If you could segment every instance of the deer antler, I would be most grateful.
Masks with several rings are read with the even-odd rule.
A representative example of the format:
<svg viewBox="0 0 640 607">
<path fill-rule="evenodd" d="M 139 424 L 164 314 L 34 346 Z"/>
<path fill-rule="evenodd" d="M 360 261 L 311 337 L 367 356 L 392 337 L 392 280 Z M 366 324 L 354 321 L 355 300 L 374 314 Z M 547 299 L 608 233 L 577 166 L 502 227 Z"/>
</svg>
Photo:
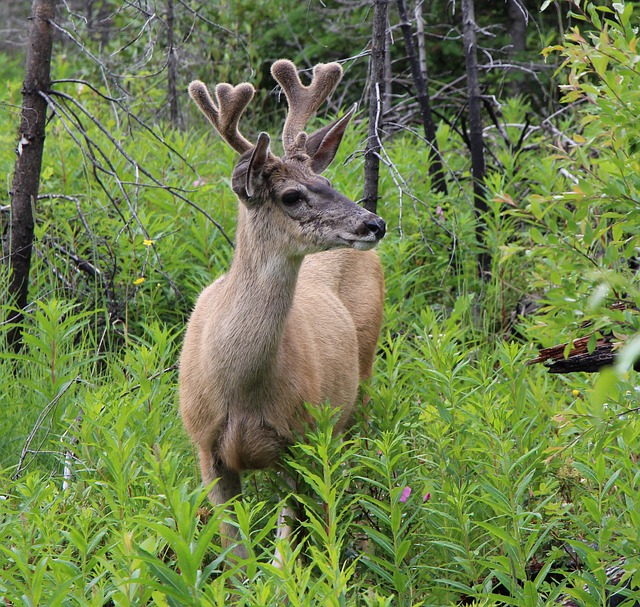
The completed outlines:
<svg viewBox="0 0 640 607">
<path fill-rule="evenodd" d="M 253 97 L 255 90 L 250 83 L 242 83 L 234 87 L 226 83 L 220 83 L 215 87 L 216 105 L 206 85 L 200 81 L 196 80 L 191 82 L 188 88 L 191 97 L 221 136 L 233 149 L 241 154 L 255 147 L 238 131 L 238 122 L 246 107 Z"/>
<path fill-rule="evenodd" d="M 281 86 L 286 96 L 289 109 L 286 121 L 283 130 L 283 144 L 286 155 L 290 157 L 297 153 L 305 151 L 306 136 L 303 132 L 307 122 L 332 92 L 342 77 L 342 68 L 338 63 L 318 64 L 314 67 L 312 81 L 309 86 L 304 86 L 299 77 L 295 65 L 289 60 L 282 59 L 277 61 L 272 65 L 271 72 L 274 78 Z"/>
</svg>

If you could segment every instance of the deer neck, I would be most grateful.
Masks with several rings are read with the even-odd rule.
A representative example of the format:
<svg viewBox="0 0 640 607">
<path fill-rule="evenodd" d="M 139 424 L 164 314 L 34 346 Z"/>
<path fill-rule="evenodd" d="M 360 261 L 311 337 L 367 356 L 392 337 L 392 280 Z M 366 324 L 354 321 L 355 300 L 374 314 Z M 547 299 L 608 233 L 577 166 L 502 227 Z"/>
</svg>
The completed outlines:
<svg viewBox="0 0 640 607">
<path fill-rule="evenodd" d="M 247 384 L 262 381 L 269 376 L 278 359 L 278 353 L 284 336 L 286 323 L 293 301 L 299 272 L 303 257 L 288 255 L 274 248 L 274 235 L 270 234 L 268 218 L 241 208 L 236 235 L 236 248 L 233 261 L 225 282 L 233 299 L 233 316 L 229 321 L 234 343 L 229 345 L 238 353 L 235 368 Z"/>
</svg>

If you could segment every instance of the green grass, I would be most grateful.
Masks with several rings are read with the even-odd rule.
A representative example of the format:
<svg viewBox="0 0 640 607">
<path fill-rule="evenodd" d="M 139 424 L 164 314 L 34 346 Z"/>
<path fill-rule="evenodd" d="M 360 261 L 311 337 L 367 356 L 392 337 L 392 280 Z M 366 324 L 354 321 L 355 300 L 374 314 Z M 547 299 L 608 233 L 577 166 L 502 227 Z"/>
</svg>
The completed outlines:
<svg viewBox="0 0 640 607">
<path fill-rule="evenodd" d="M 18 359 L 5 356 L 2 362 L 3 411 L 21 407 L 8 416 L 3 434 L 3 498 L 0 502 L 1 595 L 13 604 L 222 605 L 233 598 L 241 605 L 278 605 L 286 598 L 294 605 L 449 605 L 467 597 L 488 604 L 536 605 L 551 604 L 569 567 L 569 545 L 580 555 L 583 572 L 571 572 L 565 584 L 579 589 L 585 580 L 600 594 L 606 589 L 602 568 L 624 555 L 634 561 L 639 538 L 640 504 L 636 494 L 639 422 L 626 412 L 638 403 L 631 376 L 616 383 L 615 398 L 598 405 L 598 390 L 587 377 L 553 377 L 540 367 L 524 366 L 533 353 L 530 345 L 488 339 L 485 331 L 473 327 L 473 297 L 460 297 L 446 314 L 429 305 L 416 309 L 407 293 L 417 293 L 432 279 L 425 265 L 419 273 L 387 273 L 388 307 L 369 407 L 345 442 L 331 439 L 330 420 L 320 416 L 317 430 L 294 451 L 288 462 L 307 481 L 299 502 L 305 513 L 305 534 L 282 572 L 269 566 L 279 501 L 271 472 L 246 478 L 247 499 L 235 507 L 250 550 L 246 584 L 222 568 L 223 556 L 216 533 L 222 513 L 211 509 L 199 484 L 194 457 L 176 409 L 175 363 L 182 327 L 154 323 L 99 365 L 90 355 L 95 346 L 87 329 L 87 315 L 53 300 L 39 306 L 28 334 L 29 350 Z M 32 427 L 37 430 L 19 478 L 12 480 L 19 454 Z M 383 258 L 406 253 L 406 242 L 392 237 L 383 245 Z M 62 475 L 67 451 L 73 475 L 64 489 Z M 35 417 L 56 401 L 38 428 Z"/>
</svg>

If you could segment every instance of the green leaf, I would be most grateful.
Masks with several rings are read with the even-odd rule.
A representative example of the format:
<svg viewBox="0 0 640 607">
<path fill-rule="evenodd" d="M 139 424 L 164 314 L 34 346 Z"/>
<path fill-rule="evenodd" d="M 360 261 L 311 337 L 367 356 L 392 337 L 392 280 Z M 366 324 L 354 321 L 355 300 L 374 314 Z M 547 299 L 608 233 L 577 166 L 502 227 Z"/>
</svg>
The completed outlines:
<svg viewBox="0 0 640 607">
<path fill-rule="evenodd" d="M 529 231 L 530 236 L 534 243 L 539 244 L 545 244 L 545 240 L 540 231 L 535 227 L 531 227 Z"/>
<path fill-rule="evenodd" d="M 616 371 L 621 374 L 625 373 L 632 369 L 634 365 L 640 358 L 640 335 L 637 335 L 629 341 L 620 351 L 617 356 Z"/>
<path fill-rule="evenodd" d="M 604 403 L 611 399 L 613 395 L 617 393 L 618 376 L 615 370 L 611 368 L 605 368 L 600 372 L 593 389 L 591 400 L 593 407 L 593 413 L 597 418 L 602 418 L 603 407 Z"/>
</svg>

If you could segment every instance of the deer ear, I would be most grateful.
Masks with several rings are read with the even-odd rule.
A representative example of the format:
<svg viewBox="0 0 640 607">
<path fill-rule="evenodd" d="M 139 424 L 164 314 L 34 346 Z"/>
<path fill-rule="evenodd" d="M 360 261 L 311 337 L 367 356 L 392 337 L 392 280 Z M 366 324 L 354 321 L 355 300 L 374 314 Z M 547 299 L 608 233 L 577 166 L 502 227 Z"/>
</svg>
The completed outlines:
<svg viewBox="0 0 640 607">
<path fill-rule="evenodd" d="M 267 133 L 261 132 L 258 137 L 257 143 L 253 149 L 246 174 L 245 190 L 248 198 L 252 198 L 260 182 L 262 171 L 270 155 L 270 138 Z"/>
<path fill-rule="evenodd" d="M 309 135 L 306 144 L 306 150 L 311 159 L 311 168 L 317 174 L 322 173 L 331 163 L 334 159 L 346 129 L 357 108 L 357 104 L 354 104 L 350 110 L 341 118 Z"/>
</svg>

